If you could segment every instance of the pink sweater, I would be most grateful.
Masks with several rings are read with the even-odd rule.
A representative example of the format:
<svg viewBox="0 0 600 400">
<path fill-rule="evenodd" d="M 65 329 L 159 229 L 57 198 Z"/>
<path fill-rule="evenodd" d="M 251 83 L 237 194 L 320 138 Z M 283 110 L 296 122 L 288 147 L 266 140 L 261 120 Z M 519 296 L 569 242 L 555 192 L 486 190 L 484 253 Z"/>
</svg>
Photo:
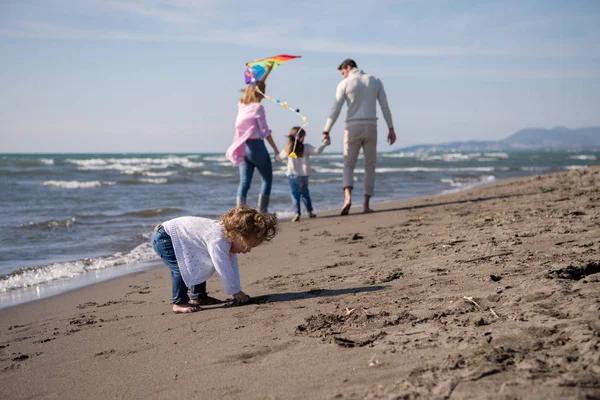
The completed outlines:
<svg viewBox="0 0 600 400">
<path fill-rule="evenodd" d="M 246 149 L 245 144 L 248 139 L 263 139 L 267 137 L 271 134 L 271 130 L 268 126 L 266 120 L 264 107 L 259 103 L 255 103 L 245 104 L 240 102 L 238 105 L 238 113 L 235 124 L 236 130 L 232 144 L 227 150 L 226 155 L 234 166 L 238 166 L 242 161 L 244 157 Z"/>
</svg>

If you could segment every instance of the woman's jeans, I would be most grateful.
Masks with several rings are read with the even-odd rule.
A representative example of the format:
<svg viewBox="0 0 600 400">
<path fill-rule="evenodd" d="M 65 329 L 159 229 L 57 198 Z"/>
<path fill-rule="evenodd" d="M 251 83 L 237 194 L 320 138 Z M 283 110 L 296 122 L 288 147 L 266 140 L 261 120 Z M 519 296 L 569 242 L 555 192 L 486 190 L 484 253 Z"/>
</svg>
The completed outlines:
<svg viewBox="0 0 600 400">
<path fill-rule="evenodd" d="M 190 299 L 197 300 L 201 296 L 206 295 L 206 282 L 190 287 L 191 295 L 188 297 L 188 289 L 183 280 L 177 262 L 171 238 L 166 232 L 164 227 L 160 226 L 157 230 L 153 231 L 151 240 L 153 249 L 161 258 L 165 264 L 169 267 L 172 280 L 172 304 L 184 304 L 188 303 Z"/>
<path fill-rule="evenodd" d="M 296 214 L 301 214 L 301 208 L 300 199 L 302 198 L 306 208 L 309 213 L 313 211 L 310 195 L 308 187 L 308 176 L 304 176 L 288 175 L 288 181 L 290 186 L 292 198 L 296 212 Z"/>
<path fill-rule="evenodd" d="M 245 205 L 247 196 L 253 176 L 255 168 L 257 168 L 262 180 L 260 195 L 264 197 L 270 196 L 273 177 L 271 159 L 265 145 L 264 140 L 258 139 L 246 140 L 246 153 L 244 157 L 244 161 L 239 165 L 240 181 L 238 188 L 237 196 Z"/>
</svg>

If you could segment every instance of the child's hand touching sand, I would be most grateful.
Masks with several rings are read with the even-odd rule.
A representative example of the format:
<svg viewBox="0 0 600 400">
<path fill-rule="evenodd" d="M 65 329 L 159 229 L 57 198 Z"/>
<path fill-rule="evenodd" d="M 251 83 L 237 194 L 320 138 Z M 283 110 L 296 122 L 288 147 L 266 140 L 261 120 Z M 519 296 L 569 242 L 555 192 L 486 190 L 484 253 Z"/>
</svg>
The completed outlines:
<svg viewBox="0 0 600 400">
<path fill-rule="evenodd" d="M 240 291 L 240 292 L 233 294 L 233 304 L 236 305 L 242 305 L 248 303 L 250 300 L 250 296 L 246 295 L 244 292 Z"/>
</svg>

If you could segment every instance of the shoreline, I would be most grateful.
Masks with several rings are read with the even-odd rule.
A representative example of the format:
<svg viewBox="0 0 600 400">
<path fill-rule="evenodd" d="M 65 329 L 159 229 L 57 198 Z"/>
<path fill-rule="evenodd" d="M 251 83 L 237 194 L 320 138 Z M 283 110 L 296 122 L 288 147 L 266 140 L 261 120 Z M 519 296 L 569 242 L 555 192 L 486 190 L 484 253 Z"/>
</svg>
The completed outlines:
<svg viewBox="0 0 600 400">
<path fill-rule="evenodd" d="M 255 300 L 244 307 L 208 306 L 198 313 L 177 316 L 169 310 L 170 279 L 167 268 L 155 268 L 36 301 L 0 310 L 0 385 L 7 398 L 177 398 L 195 396 L 226 399 L 383 398 L 582 398 L 600 395 L 600 206 L 600 165 L 583 170 L 507 179 L 462 192 L 374 205 L 378 213 L 344 216 L 329 214 L 294 224 L 286 222 L 275 240 L 240 258 L 241 288 Z M 208 282 L 209 294 L 225 300 L 221 284 L 214 276 Z"/>
<path fill-rule="evenodd" d="M 6 300 L 0 306 L 0 310 L 57 296 L 76 290 L 133 274 L 146 271 L 163 266 L 161 259 L 134 262 L 133 264 L 123 264 L 119 266 L 98 270 L 92 270 L 69 279 L 62 279 L 16 290 L 0 294 L 0 298 L 6 295 Z M 445 191 L 428 195 L 392 200 L 372 201 L 371 206 L 376 212 L 379 207 L 384 209 L 406 201 L 424 201 L 431 197 L 449 195 L 468 191 L 507 180 L 520 178 L 507 178 L 490 182 L 481 182 L 472 187 L 445 190 Z M 339 208 L 319 211 L 319 218 L 339 217 Z M 292 212 L 284 212 L 285 218 L 280 220 L 282 224 L 291 223 Z M 354 205 L 351 210 L 360 210 L 361 205 Z M 340 203 L 343 203 L 343 195 L 340 195 Z M 133 249 L 146 242 L 142 242 L 132 248 Z M 111 257 L 107 255 L 100 258 Z"/>
</svg>

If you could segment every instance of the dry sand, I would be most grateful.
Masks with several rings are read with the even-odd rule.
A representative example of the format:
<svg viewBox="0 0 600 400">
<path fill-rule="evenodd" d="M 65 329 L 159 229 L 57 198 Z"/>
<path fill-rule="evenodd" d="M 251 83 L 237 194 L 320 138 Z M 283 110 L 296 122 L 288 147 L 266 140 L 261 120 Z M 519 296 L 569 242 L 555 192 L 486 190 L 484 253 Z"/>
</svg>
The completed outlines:
<svg viewBox="0 0 600 400">
<path fill-rule="evenodd" d="M 487 399 L 600 399 L 600 167 L 505 181 L 471 191 L 377 206 L 375 215 L 330 216 L 283 225 L 279 237 L 240 259 L 243 289 L 254 298 L 254 303 L 243 307 L 211 306 L 195 314 L 176 315 L 169 311 L 170 279 L 166 266 L 99 284 L 66 294 L 0 311 L 0 398 L 99 399 L 195 398 L 210 399 Z M 215 297 L 226 298 L 217 279 L 211 278 L 208 289 Z"/>
</svg>

